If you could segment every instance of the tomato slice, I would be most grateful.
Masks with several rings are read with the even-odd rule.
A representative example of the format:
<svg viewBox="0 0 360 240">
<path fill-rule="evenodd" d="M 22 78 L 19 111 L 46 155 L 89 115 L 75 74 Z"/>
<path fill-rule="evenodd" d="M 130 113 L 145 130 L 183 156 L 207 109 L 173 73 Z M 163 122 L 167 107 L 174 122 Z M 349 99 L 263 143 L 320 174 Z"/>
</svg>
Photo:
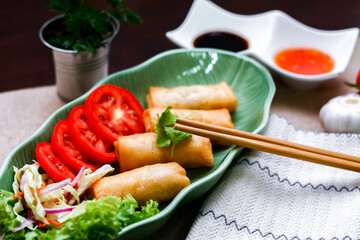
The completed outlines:
<svg viewBox="0 0 360 240">
<path fill-rule="evenodd" d="M 99 164 L 107 164 L 115 162 L 117 158 L 116 157 L 113 144 L 111 144 L 105 141 L 92 130 L 87 121 L 87 118 L 84 111 L 84 107 L 82 104 L 81 106 L 75 107 L 70 113 L 68 117 L 68 128 L 70 135 L 72 141 L 76 147 L 82 153 L 89 159 Z"/>
<path fill-rule="evenodd" d="M 89 123 L 98 134 L 107 141 L 112 143 L 112 142 L 116 141 L 119 136 L 135 134 L 136 133 L 143 133 L 145 130 L 143 123 L 142 116 L 144 111 L 141 105 L 134 95 L 129 91 L 123 88 L 107 84 L 108 85 L 103 85 L 94 90 L 87 98 L 85 104 L 85 110 Z"/>
<path fill-rule="evenodd" d="M 60 159 L 63 162 L 73 170 L 79 172 L 84 165 L 86 169 L 90 168 L 93 172 L 99 168 L 99 165 L 95 165 L 78 150 L 73 143 L 69 133 L 67 122 L 69 121 L 65 119 L 60 121 L 55 127 L 51 137 L 51 145 L 53 150 Z"/>
<path fill-rule="evenodd" d="M 51 144 L 47 142 L 42 142 L 38 144 L 37 144 L 36 148 L 35 153 L 36 158 L 41 167 L 45 170 L 54 181 L 59 182 L 66 179 L 71 178 L 72 180 L 75 178 L 75 174 L 71 171 L 69 167 L 67 166 L 57 157 L 52 149 Z"/>
</svg>

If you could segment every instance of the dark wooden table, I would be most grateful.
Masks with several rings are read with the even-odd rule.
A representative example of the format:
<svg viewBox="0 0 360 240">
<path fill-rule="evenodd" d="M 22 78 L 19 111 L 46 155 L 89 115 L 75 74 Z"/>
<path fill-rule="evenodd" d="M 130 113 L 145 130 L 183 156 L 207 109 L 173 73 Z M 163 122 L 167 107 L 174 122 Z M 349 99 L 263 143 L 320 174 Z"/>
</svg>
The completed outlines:
<svg viewBox="0 0 360 240">
<path fill-rule="evenodd" d="M 48 7 L 41 0 L 34 1 L 26 0 L 21 2 L 13 1 L 2 1 L 0 9 L 0 50 L 1 54 L 0 63 L 0 92 L 24 88 L 55 84 L 51 52 L 41 42 L 38 36 L 39 29 L 45 21 L 56 13 L 50 12 Z M 111 73 L 134 66 L 161 52 L 178 47 L 165 38 L 166 32 L 175 28 L 183 21 L 192 3 L 190 0 L 177 0 L 173 1 L 159 0 L 152 1 L 142 0 L 131 1 L 127 0 L 128 5 L 143 18 L 144 22 L 141 26 L 128 26 L 122 22 L 119 35 L 115 39 L 112 46 L 110 69 Z M 328 30 L 340 29 L 360 26 L 360 0 L 319 0 L 315 1 L 307 0 L 273 0 L 269 1 L 265 0 L 242 1 L 238 0 L 213 0 L 216 4 L 230 11 L 241 14 L 254 14 L 275 9 L 281 10 L 302 22 L 313 27 Z"/>
<path fill-rule="evenodd" d="M 41 1 L 34 1 L 26 0 L 21 2 L 13 1 L 2 1 L 0 9 L 0 50 L 1 54 L 0 63 L 0 92 L 24 88 L 55 84 L 51 53 L 49 49 L 42 44 L 38 36 L 39 29 L 45 21 L 56 14 L 49 11 L 48 7 Z M 161 52 L 178 47 L 165 38 L 165 33 L 179 26 L 184 19 L 192 3 L 190 0 L 180 0 L 172 1 L 158 0 L 152 1 L 142 0 L 127 1 L 128 5 L 143 18 L 144 22 L 141 26 L 128 26 L 122 22 L 119 35 L 115 39 L 112 46 L 111 58 L 109 71 L 111 73 L 134 66 Z M 275 9 L 281 10 L 307 25 L 324 30 L 334 30 L 360 26 L 360 0 L 319 0 L 315 1 L 305 0 L 294 0 L 290 1 L 284 0 L 254 0 L 250 1 L 228 0 L 213 0 L 216 4 L 230 11 L 241 14 L 254 14 Z M 166 225 L 151 237 L 151 239 L 185 239 L 195 217 L 205 197 L 205 196 L 185 206 L 176 212 Z"/>
</svg>

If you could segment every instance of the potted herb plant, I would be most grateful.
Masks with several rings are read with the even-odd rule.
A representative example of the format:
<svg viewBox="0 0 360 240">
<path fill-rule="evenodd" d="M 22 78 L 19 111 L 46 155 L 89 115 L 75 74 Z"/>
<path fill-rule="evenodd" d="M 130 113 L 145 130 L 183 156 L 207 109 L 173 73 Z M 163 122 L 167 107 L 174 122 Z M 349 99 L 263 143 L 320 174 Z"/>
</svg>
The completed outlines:
<svg viewBox="0 0 360 240">
<path fill-rule="evenodd" d="M 93 0 L 45 0 L 45 2 L 51 9 L 51 10 L 60 14 L 52 18 L 43 24 L 39 33 L 41 41 L 52 50 L 54 62 L 56 83 L 59 96 L 66 101 L 72 100 L 84 93 L 89 89 L 98 81 L 108 75 L 108 61 L 111 42 L 119 30 L 119 21 L 123 21 L 131 24 L 139 24 L 142 22 L 141 18 L 129 9 L 123 0 L 106 0 L 106 10 L 93 5 L 97 2 Z"/>
</svg>

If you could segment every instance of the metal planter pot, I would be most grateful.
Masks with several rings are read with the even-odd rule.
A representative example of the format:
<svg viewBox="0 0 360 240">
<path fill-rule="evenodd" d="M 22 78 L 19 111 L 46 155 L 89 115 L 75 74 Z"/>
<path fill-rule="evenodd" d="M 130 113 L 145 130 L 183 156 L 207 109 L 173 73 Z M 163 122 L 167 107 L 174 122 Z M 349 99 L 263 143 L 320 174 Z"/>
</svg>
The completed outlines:
<svg viewBox="0 0 360 240">
<path fill-rule="evenodd" d="M 110 37 L 103 41 L 103 45 L 97 49 L 96 53 L 90 52 L 78 52 L 74 50 L 67 50 L 56 47 L 47 42 L 44 33 L 57 21 L 61 21 L 64 15 L 58 15 L 45 22 L 40 29 L 39 34 L 41 41 L 48 47 L 52 49 L 54 63 L 56 83 L 59 97 L 66 101 L 70 101 L 78 97 L 84 93 L 100 80 L 108 75 L 109 55 L 112 40 L 117 34 L 119 30 L 119 22 L 115 19 L 113 19 L 109 22 L 113 29 L 113 33 Z"/>
</svg>

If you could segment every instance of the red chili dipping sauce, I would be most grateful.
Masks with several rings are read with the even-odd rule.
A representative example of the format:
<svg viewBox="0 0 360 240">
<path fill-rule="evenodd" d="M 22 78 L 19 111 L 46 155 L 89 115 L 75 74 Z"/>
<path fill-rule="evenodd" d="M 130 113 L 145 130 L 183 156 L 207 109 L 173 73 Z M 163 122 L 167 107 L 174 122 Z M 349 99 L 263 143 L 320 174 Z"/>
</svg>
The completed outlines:
<svg viewBox="0 0 360 240">
<path fill-rule="evenodd" d="M 288 71 L 295 73 L 307 75 L 313 75 L 327 73 L 331 71 L 334 67 L 334 62 L 330 56 L 323 52 L 315 49 L 309 48 L 288 48 L 278 52 L 275 56 L 275 63 L 281 68 Z"/>
</svg>

